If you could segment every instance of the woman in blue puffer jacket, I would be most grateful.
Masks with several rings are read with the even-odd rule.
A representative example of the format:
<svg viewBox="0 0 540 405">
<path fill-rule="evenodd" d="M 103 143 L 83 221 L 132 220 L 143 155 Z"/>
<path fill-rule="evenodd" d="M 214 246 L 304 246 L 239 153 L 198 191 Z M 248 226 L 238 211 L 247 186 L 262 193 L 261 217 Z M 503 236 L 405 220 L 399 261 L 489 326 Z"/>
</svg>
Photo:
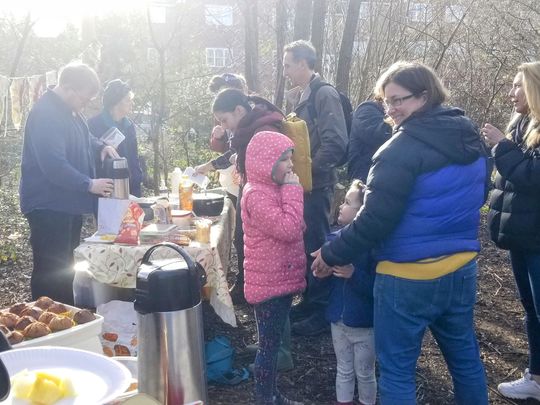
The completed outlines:
<svg viewBox="0 0 540 405">
<path fill-rule="evenodd" d="M 473 325 L 473 314 L 476 292 L 476 257 L 480 248 L 478 233 L 480 217 L 479 211 L 485 200 L 489 177 L 486 151 L 475 126 L 459 109 L 441 106 L 446 98 L 446 92 L 440 80 L 430 68 L 418 63 L 398 62 L 390 67 L 377 82 L 375 93 L 384 100 L 386 111 L 394 126 L 392 138 L 375 154 L 368 176 L 364 204 L 353 222 L 342 230 L 338 238 L 322 246 L 312 267 L 317 275 L 331 274 L 331 266 L 347 264 L 370 249 L 374 249 L 377 263 L 374 291 L 374 324 L 376 352 L 380 368 L 379 387 L 381 404 L 416 404 L 415 368 L 426 329 L 430 329 L 444 356 L 453 379 L 456 402 L 460 404 L 488 404 L 486 380 Z"/>
</svg>

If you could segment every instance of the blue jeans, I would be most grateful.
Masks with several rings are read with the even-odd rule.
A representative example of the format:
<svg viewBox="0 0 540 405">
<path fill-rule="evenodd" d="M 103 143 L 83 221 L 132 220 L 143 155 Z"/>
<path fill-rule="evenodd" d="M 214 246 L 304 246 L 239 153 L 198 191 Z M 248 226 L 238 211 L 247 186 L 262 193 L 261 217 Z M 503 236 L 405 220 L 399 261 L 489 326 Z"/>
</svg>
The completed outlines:
<svg viewBox="0 0 540 405">
<path fill-rule="evenodd" d="M 377 273 L 374 289 L 375 304 L 374 323 L 376 352 L 380 368 L 379 390 L 381 405 L 403 405 L 416 404 L 416 391 L 415 376 L 416 366 L 426 328 L 430 329 L 440 348 L 447 364 L 453 380 L 456 403 L 480 405 L 488 403 L 486 379 L 473 326 L 473 316 L 476 294 L 476 261 L 474 260 L 452 273 L 433 280 L 411 280 Z"/>
<path fill-rule="evenodd" d="M 288 295 L 271 299 L 267 301 L 254 305 L 254 309 L 258 332 L 258 339 L 259 345 L 255 359 L 254 368 L 255 390 L 255 401 L 256 405 L 270 405 L 274 403 L 274 398 L 277 394 L 277 357 L 282 338 L 285 325 L 288 320 L 289 313 L 292 303 L 292 295 Z"/>
<path fill-rule="evenodd" d="M 328 303 L 330 291 L 330 278 L 318 279 L 313 276 L 311 269 L 311 265 L 314 259 L 309 255 L 318 249 L 324 244 L 326 237 L 330 232 L 330 211 L 332 203 L 334 190 L 331 186 L 315 189 L 308 193 L 304 194 L 304 220 L 307 228 L 304 237 L 305 251 L 307 255 L 307 266 L 306 273 L 307 287 L 303 296 L 304 301 L 303 305 L 313 313 L 324 318 L 324 312 Z"/>
<path fill-rule="evenodd" d="M 540 310 L 540 254 L 523 251 L 511 250 L 510 256 L 513 272 L 521 301 L 526 313 L 526 328 L 528 337 L 529 349 L 529 369 L 531 374 L 540 375 L 540 324 L 539 320 Z"/>
</svg>

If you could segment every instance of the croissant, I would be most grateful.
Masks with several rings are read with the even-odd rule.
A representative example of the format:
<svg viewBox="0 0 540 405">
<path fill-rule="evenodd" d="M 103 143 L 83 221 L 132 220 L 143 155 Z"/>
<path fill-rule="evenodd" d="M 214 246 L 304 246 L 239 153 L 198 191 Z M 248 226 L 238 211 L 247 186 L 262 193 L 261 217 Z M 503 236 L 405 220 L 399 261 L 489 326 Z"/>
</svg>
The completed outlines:
<svg viewBox="0 0 540 405">
<path fill-rule="evenodd" d="M 21 317 L 20 318 L 14 328 L 17 330 L 22 331 L 29 325 L 34 322 L 36 322 L 36 319 L 30 316 L 26 315 Z"/>
<path fill-rule="evenodd" d="M 19 303 L 15 304 L 9 308 L 9 312 L 17 315 L 20 316 L 22 311 L 26 309 L 28 305 L 25 303 Z"/>
<path fill-rule="evenodd" d="M 13 329 L 19 318 L 20 317 L 12 313 L 6 312 L 8 313 L 0 313 L 0 324 L 5 325 L 8 329 Z"/>
<path fill-rule="evenodd" d="M 52 312 L 51 312 L 46 311 L 42 313 L 38 320 L 39 321 L 44 323 L 48 325 L 52 319 L 56 317 L 58 315 Z"/>
<path fill-rule="evenodd" d="M 40 308 L 35 306 L 31 307 L 29 306 L 23 310 L 20 315 L 21 316 L 30 316 L 35 319 L 39 319 L 40 316 L 43 312 L 44 311 Z"/>
<path fill-rule="evenodd" d="M 53 333 L 54 332 L 59 331 L 71 328 L 73 326 L 73 322 L 70 318 L 63 316 L 55 316 L 55 317 L 51 319 L 49 323 L 49 327 Z"/>
</svg>

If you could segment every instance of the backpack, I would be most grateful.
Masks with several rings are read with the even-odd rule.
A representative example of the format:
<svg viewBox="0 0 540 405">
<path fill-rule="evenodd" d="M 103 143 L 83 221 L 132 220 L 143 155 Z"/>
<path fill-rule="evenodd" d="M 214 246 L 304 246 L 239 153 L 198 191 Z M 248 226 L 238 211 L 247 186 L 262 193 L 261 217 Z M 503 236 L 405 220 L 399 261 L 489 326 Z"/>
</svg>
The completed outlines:
<svg viewBox="0 0 540 405">
<path fill-rule="evenodd" d="M 351 129 L 352 121 L 353 110 L 352 105 L 348 97 L 329 83 L 321 81 L 316 84 L 310 84 L 311 93 L 308 99 L 307 105 L 310 117 L 315 120 L 317 119 L 317 112 L 315 106 L 315 97 L 317 92 L 321 87 L 326 86 L 331 86 L 338 92 L 340 99 L 341 104 L 345 119 L 347 131 L 347 145 L 346 152 L 342 158 L 338 163 L 338 166 L 342 166 L 346 164 L 348 160 L 348 155 L 349 141 Z"/>
<path fill-rule="evenodd" d="M 295 146 L 292 158 L 293 164 L 293 171 L 298 175 L 301 186 L 302 185 L 304 192 L 310 192 L 312 189 L 312 163 L 310 153 L 310 145 L 309 134 L 306 122 L 303 120 L 297 117 L 295 113 L 291 113 L 282 121 L 282 130 L 284 134 L 292 140 Z"/>
</svg>

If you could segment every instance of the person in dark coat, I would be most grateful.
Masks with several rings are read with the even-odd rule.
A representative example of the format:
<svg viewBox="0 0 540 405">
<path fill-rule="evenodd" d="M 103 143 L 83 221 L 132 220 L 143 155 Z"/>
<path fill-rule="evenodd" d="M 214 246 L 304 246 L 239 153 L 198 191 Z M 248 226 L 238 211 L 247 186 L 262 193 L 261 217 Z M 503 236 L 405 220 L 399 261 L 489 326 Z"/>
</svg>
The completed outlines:
<svg viewBox="0 0 540 405">
<path fill-rule="evenodd" d="M 129 182 L 130 192 L 133 196 L 141 197 L 142 193 L 141 186 L 143 175 L 139 159 L 138 150 L 138 145 L 134 123 L 128 117 L 132 110 L 134 94 L 128 84 L 119 79 L 116 79 L 109 82 L 104 89 L 103 98 L 103 111 L 89 120 L 88 123 L 91 133 L 98 138 L 102 138 L 112 128 L 116 128 L 126 137 L 116 148 L 120 156 L 127 159 L 130 176 Z M 102 167 L 98 167 L 98 173 L 102 173 Z"/>
<path fill-rule="evenodd" d="M 97 196 L 109 196 L 113 188 L 112 179 L 95 177 L 95 157 L 119 157 L 114 148 L 105 145 L 90 134 L 82 110 L 98 93 L 100 85 L 98 77 L 93 69 L 83 64 L 70 64 L 63 68 L 59 76 L 58 85 L 47 90 L 35 104 L 30 111 L 25 128 L 21 167 L 20 198 L 21 211 L 27 219 L 30 227 L 30 242 L 33 254 L 33 269 L 30 283 L 33 301 L 44 295 L 67 304 L 73 305 L 73 251 L 80 243 L 83 214 L 93 213 Z"/>
<path fill-rule="evenodd" d="M 509 125 L 506 135 L 489 123 L 484 125 L 482 132 L 490 144 L 494 145 L 492 153 L 497 171 L 494 190 L 491 195 L 488 222 L 492 240 L 501 248 L 509 250 L 513 273 L 522 304 L 526 313 L 526 325 L 529 347 L 529 364 L 522 378 L 498 386 L 499 392 L 506 397 L 517 399 L 535 398 L 540 401 L 540 213 L 540 62 L 523 63 L 519 68 L 508 96 L 514 105 L 515 115 Z"/>
<path fill-rule="evenodd" d="M 353 113 L 349 143 L 347 162 L 349 180 L 359 179 L 366 183 L 368 172 L 372 162 L 372 158 L 376 151 L 391 137 L 392 129 L 390 125 L 385 122 L 385 112 L 381 100 L 370 100 L 360 104 Z"/>
<path fill-rule="evenodd" d="M 415 370 L 425 332 L 429 327 L 444 356 L 453 381 L 455 399 L 458 404 L 488 404 L 486 378 L 474 329 L 474 308 L 476 296 L 477 255 L 480 249 L 478 237 L 481 208 L 485 200 L 489 177 L 487 153 L 476 126 L 457 108 L 445 107 L 446 92 L 441 82 L 432 69 L 420 63 L 397 62 L 379 77 L 375 93 L 384 100 L 387 113 L 394 125 L 393 136 L 375 155 L 369 172 L 363 206 L 351 224 L 343 229 L 335 240 L 328 242 L 318 251 L 312 269 L 316 275 L 331 275 L 333 266 L 349 265 L 360 255 L 372 249 L 377 263 L 374 290 L 374 327 L 376 352 L 380 370 L 379 387 L 381 404 L 416 405 Z"/>
</svg>

